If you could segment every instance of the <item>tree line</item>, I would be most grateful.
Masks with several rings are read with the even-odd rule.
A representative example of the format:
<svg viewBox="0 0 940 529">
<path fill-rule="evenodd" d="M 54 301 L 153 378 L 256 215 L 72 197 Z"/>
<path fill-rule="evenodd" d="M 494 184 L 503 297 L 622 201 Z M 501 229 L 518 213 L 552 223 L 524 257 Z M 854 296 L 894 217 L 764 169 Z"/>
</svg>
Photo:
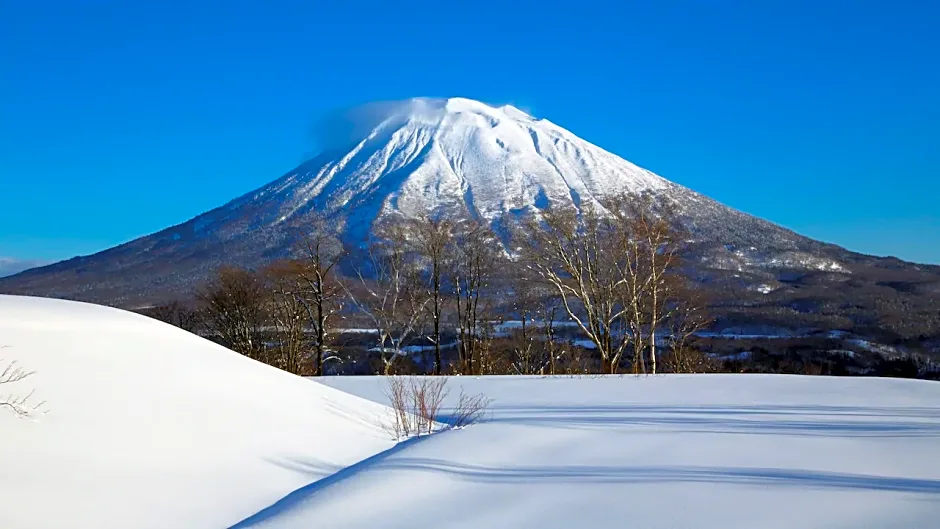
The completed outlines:
<svg viewBox="0 0 940 529">
<path fill-rule="evenodd" d="M 365 354 L 374 360 L 373 371 L 385 374 L 408 372 L 435 374 L 509 374 L 693 372 L 707 370 L 707 358 L 694 348 L 694 334 L 710 323 L 701 293 L 687 277 L 682 255 L 691 237 L 682 229 L 674 203 L 659 202 L 651 196 L 623 194 L 602 199 L 597 205 L 583 203 L 578 211 L 552 207 L 519 222 L 503 241 L 489 227 L 473 219 L 436 217 L 384 219 L 359 248 L 345 248 L 322 218 L 302 226 L 292 258 L 276 261 L 256 271 L 224 266 L 197 294 L 194 309 L 177 302 L 152 309 L 150 315 L 203 335 L 235 351 L 293 373 L 316 376 L 327 372 L 326 363 L 339 357 L 338 337 L 355 327 L 367 333 Z"/>
</svg>

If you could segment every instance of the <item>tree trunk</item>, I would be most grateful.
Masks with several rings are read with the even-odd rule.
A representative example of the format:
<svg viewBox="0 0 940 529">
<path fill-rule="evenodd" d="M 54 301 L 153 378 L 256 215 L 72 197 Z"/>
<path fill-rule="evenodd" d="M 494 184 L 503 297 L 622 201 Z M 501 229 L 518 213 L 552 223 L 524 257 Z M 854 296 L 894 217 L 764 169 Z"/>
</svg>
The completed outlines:
<svg viewBox="0 0 940 529">
<path fill-rule="evenodd" d="M 317 303 L 317 317 L 318 321 L 317 328 L 317 334 L 316 353 L 314 371 L 314 376 L 322 376 L 322 365 L 325 336 L 324 326 L 325 320 L 323 313 L 322 303 Z"/>
<path fill-rule="evenodd" d="M 440 303 L 440 287 L 439 284 L 435 286 L 434 299 L 434 327 L 433 331 L 434 335 L 434 352 L 435 356 L 434 363 L 434 374 L 439 376 L 441 373 L 441 366 L 442 362 L 440 344 L 440 320 L 441 316 Z"/>
<path fill-rule="evenodd" d="M 655 329 L 652 329 L 650 337 L 650 352 L 651 372 L 654 376 L 657 371 L 657 361 L 656 334 Z"/>
</svg>

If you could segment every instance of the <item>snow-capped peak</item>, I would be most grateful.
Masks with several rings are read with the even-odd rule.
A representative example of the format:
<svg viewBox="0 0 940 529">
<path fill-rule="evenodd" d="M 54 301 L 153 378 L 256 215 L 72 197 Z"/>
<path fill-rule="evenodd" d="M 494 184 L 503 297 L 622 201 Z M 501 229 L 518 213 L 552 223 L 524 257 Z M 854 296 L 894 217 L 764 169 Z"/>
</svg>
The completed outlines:
<svg viewBox="0 0 940 529">
<path fill-rule="evenodd" d="M 467 98 L 416 98 L 399 102 L 365 105 L 345 115 L 353 122 L 349 129 L 359 131 L 342 147 L 337 146 L 245 200 L 266 202 L 275 222 L 285 222 L 312 210 L 328 216 L 340 216 L 365 230 L 376 219 L 391 212 L 413 217 L 432 211 L 460 211 L 495 227 L 508 214 L 559 203 L 577 207 L 614 192 L 664 189 L 670 186 L 667 181 L 585 141 L 549 121 L 537 119 L 510 105 L 496 107 Z M 361 231 L 346 234 L 356 239 L 366 234 Z"/>
</svg>

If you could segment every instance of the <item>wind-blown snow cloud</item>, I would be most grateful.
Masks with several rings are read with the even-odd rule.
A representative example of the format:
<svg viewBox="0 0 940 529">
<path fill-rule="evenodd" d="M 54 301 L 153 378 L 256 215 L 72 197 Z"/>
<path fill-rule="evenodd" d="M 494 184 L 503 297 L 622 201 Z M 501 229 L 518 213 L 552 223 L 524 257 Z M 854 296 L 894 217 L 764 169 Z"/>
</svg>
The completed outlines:
<svg viewBox="0 0 940 529">
<path fill-rule="evenodd" d="M 423 116 L 429 121 L 434 121 L 443 115 L 446 99 L 428 98 L 415 98 L 406 100 L 374 102 L 342 109 L 329 113 L 314 123 L 312 131 L 313 141 L 318 150 L 323 151 L 347 148 L 363 139 L 382 125 L 390 126 L 410 118 L 414 119 L 419 116 Z"/>
<path fill-rule="evenodd" d="M 341 109 L 330 113 L 316 121 L 312 128 L 312 140 L 318 152 L 336 149 L 346 149 L 364 139 L 370 134 L 381 128 L 399 126 L 406 121 L 436 123 L 443 119 L 447 114 L 448 98 L 418 97 L 409 99 L 373 102 Z M 523 113 L 532 114 L 526 109 L 521 109 Z M 502 105 L 489 105 L 495 108 Z"/>
</svg>

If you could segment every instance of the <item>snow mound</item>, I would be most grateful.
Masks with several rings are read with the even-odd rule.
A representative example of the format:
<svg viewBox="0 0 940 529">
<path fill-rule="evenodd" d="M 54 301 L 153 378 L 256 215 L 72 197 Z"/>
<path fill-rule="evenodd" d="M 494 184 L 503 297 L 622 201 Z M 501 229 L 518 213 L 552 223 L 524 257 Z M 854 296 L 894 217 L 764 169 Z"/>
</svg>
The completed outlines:
<svg viewBox="0 0 940 529">
<path fill-rule="evenodd" d="M 3 497 L 0 526 L 6 529 L 67 527 L 77 529 L 175 528 L 224 528 L 270 504 L 284 493 L 386 449 L 394 444 L 374 421 L 385 412 L 383 406 L 263 365 L 182 330 L 129 312 L 82 303 L 0 295 L 0 356 L 36 373 L 14 385 L 0 386 L 0 393 L 35 391 L 34 399 L 45 401 L 44 413 L 33 420 L 21 420 L 0 408 L 0 493 Z"/>
</svg>

